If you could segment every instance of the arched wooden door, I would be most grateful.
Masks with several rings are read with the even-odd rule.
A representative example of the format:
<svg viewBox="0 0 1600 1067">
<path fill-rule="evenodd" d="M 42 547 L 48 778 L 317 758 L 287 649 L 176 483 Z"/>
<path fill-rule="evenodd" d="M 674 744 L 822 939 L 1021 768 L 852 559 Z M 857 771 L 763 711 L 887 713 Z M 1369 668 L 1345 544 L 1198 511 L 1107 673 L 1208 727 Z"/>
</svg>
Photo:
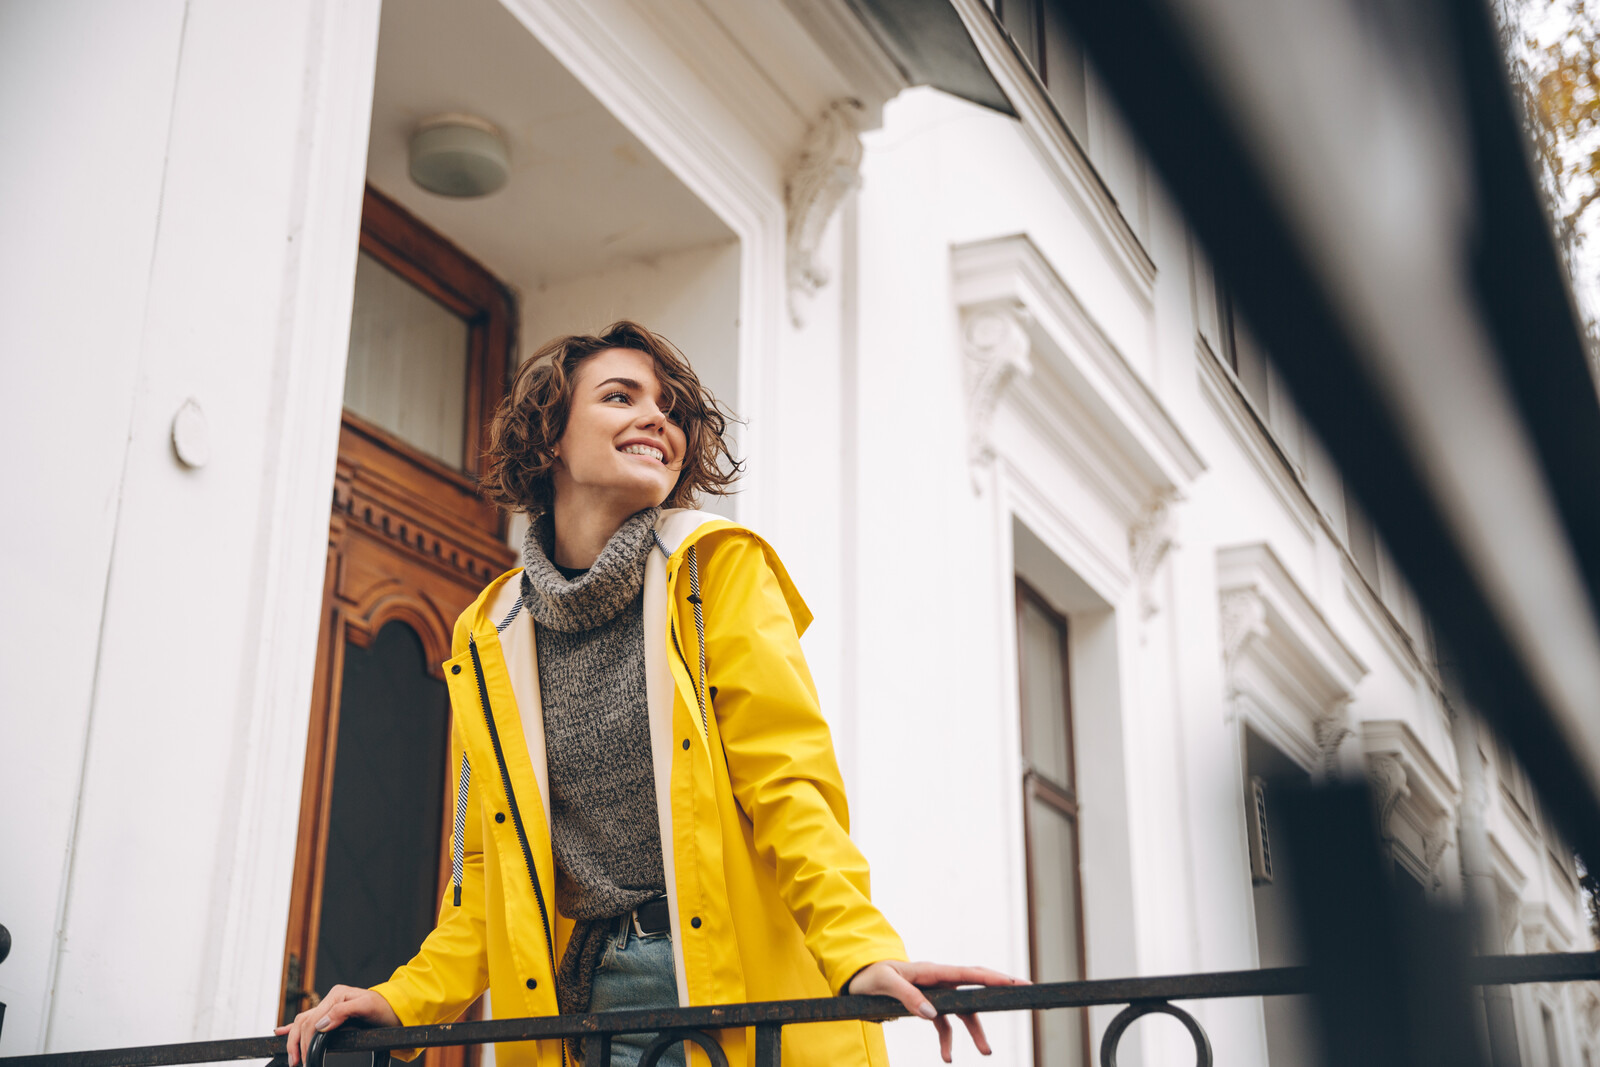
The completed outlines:
<svg viewBox="0 0 1600 1067">
<path fill-rule="evenodd" d="M 410 957 L 432 925 L 449 870 L 448 789 L 448 703 L 440 663 L 449 657 L 453 621 L 490 579 L 513 564 L 501 516 L 474 489 L 488 421 L 504 392 L 513 351 L 513 303 L 508 291 L 477 263 L 370 187 L 365 200 L 343 420 L 329 534 L 323 620 L 310 719 L 296 863 L 284 962 L 280 1015 L 290 1019 L 334 984 L 373 985 Z M 427 1067 L 464 1067 L 465 1050 L 429 1051 Z"/>
</svg>

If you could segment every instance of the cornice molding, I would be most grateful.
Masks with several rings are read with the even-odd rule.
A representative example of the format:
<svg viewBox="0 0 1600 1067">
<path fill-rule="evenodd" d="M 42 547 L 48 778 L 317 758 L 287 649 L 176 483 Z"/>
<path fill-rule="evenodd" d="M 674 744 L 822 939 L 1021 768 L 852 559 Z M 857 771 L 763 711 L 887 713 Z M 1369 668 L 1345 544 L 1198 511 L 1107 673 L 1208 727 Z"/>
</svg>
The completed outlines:
<svg viewBox="0 0 1600 1067">
<path fill-rule="evenodd" d="M 1337 772 L 1339 746 L 1350 733 L 1347 707 L 1368 668 L 1329 623 L 1267 544 L 1255 543 L 1220 549 L 1217 557 L 1220 635 L 1230 702 L 1245 705 L 1274 725 L 1277 736 L 1294 738 L 1296 754 L 1308 769 L 1325 776 Z"/>
<path fill-rule="evenodd" d="M 1205 462 L 1162 402 L 1027 235 L 1016 234 L 952 247 L 952 296 L 965 321 L 982 309 L 999 308 L 1023 313 L 1019 320 L 1031 343 L 1031 359 L 1070 396 L 1141 487 L 1128 519 L 1131 523 L 1156 495 L 1177 493 L 1207 467 Z M 1035 382 L 1046 376 L 1035 373 Z"/>
<path fill-rule="evenodd" d="M 877 128 L 881 123 L 882 105 L 909 85 L 908 79 L 847 0 L 782 0 L 783 6 L 811 37 L 850 86 L 857 90 L 863 116 L 863 129 Z"/>
<path fill-rule="evenodd" d="M 1442 860 L 1454 840 L 1453 830 L 1462 795 L 1459 780 L 1433 756 L 1408 723 L 1400 720 L 1367 720 L 1360 724 L 1361 745 L 1368 779 L 1373 788 L 1381 838 L 1396 854 L 1397 861 L 1408 860 L 1413 868 L 1436 888 L 1442 883 Z M 1396 819 L 1410 822 L 1413 835 L 1402 835 Z"/>
<path fill-rule="evenodd" d="M 1129 290 L 1149 308 L 1153 306 L 1157 268 L 1089 158 L 1068 129 L 1048 93 L 1028 63 L 1020 55 L 984 0 L 952 0 L 987 67 L 1017 112 L 1024 131 L 1066 199 L 1079 210 L 1117 268 Z"/>
</svg>

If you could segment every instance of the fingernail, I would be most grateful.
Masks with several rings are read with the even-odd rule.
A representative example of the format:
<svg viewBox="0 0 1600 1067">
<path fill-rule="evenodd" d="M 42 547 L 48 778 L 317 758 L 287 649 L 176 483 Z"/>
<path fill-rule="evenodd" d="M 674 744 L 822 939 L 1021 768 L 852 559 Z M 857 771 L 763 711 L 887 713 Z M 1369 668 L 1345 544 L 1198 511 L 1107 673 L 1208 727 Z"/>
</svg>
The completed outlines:
<svg viewBox="0 0 1600 1067">
<path fill-rule="evenodd" d="M 318 1022 L 316 1024 L 315 1028 L 318 1030 L 322 1030 L 328 1027 L 331 1021 L 329 1017 L 325 1016 Z"/>
<path fill-rule="evenodd" d="M 937 1012 L 933 1005 L 929 1002 L 925 1002 L 917 1008 L 918 1013 L 925 1018 L 932 1019 L 937 1016 Z"/>
</svg>

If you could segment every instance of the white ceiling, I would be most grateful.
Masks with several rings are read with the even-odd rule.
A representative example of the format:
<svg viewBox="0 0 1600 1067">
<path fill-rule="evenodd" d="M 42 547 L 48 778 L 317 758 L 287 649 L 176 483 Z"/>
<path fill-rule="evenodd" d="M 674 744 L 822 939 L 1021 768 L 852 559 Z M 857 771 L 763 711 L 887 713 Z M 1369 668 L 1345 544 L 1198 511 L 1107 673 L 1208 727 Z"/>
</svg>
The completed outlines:
<svg viewBox="0 0 1600 1067">
<path fill-rule="evenodd" d="M 519 290 L 528 293 L 552 281 L 597 272 L 621 261 L 648 260 L 667 252 L 730 240 L 734 234 L 607 111 L 495 0 L 384 0 L 367 171 L 368 180 Z M 469 112 L 496 124 L 508 141 L 512 175 L 504 189 L 484 198 L 460 201 L 426 192 L 409 180 L 407 142 L 420 119 L 444 112 Z"/>
</svg>

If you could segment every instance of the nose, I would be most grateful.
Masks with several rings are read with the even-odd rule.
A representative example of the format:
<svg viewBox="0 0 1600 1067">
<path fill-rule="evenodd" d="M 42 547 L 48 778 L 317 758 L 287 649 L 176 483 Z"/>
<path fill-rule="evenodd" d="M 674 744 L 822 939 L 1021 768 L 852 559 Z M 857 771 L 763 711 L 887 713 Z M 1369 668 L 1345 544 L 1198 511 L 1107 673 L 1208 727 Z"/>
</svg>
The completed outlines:
<svg viewBox="0 0 1600 1067">
<path fill-rule="evenodd" d="M 640 427 L 652 429 L 663 434 L 669 417 L 653 402 L 646 402 L 642 408 L 637 422 Z"/>
</svg>

